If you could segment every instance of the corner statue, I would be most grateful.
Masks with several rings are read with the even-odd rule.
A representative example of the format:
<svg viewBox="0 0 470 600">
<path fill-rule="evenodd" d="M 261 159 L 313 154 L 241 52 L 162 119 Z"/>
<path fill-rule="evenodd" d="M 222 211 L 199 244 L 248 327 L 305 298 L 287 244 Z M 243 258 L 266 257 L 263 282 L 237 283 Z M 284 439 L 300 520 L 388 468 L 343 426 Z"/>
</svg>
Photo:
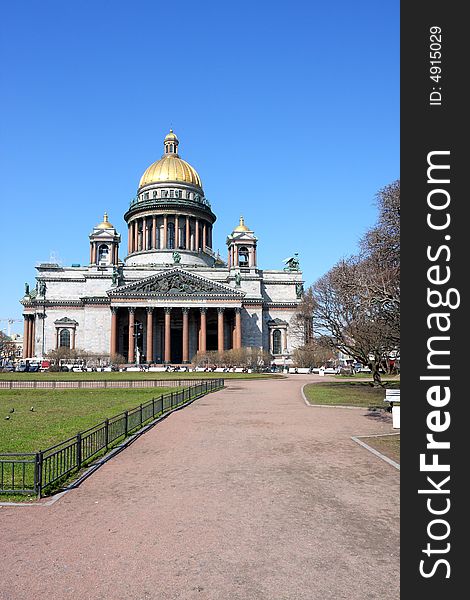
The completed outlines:
<svg viewBox="0 0 470 600">
<path fill-rule="evenodd" d="M 284 268 L 285 271 L 299 271 L 300 269 L 300 263 L 298 259 L 298 253 L 295 253 L 293 257 L 287 258 L 282 261 L 287 264 Z"/>
<path fill-rule="evenodd" d="M 181 259 L 181 257 L 180 253 L 175 251 L 172 256 L 175 264 L 176 264 L 180 263 Z"/>
</svg>

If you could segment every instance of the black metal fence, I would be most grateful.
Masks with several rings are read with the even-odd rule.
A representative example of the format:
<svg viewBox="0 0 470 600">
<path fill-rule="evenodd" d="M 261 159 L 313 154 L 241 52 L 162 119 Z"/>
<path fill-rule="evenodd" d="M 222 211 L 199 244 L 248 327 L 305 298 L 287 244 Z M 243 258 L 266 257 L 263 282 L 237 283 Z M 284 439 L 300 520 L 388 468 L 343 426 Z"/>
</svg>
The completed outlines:
<svg viewBox="0 0 470 600">
<path fill-rule="evenodd" d="M 211 392 L 224 388 L 224 380 L 217 378 L 204 381 L 177 391 L 162 395 L 136 407 L 114 416 L 76 435 L 45 450 L 34 453 L 0 454 L 0 493 L 32 493 L 42 496 L 44 491 L 52 486 L 56 487 L 72 473 L 79 470 L 98 454 L 106 451 L 113 446 L 155 419 L 172 410 Z"/>
</svg>

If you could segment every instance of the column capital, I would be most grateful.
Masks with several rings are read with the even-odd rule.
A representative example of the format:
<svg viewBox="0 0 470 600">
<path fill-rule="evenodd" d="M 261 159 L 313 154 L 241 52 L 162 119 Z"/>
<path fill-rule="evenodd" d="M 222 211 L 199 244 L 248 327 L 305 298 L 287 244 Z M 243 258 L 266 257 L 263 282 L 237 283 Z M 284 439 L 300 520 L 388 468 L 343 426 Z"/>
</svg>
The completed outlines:
<svg viewBox="0 0 470 600">
<path fill-rule="evenodd" d="M 236 313 L 241 313 L 242 307 L 236 307 L 234 308 L 235 312 Z"/>
<path fill-rule="evenodd" d="M 217 307 L 217 311 L 220 315 L 220 313 L 224 313 L 225 309 L 225 307 Z"/>
<path fill-rule="evenodd" d="M 172 307 L 164 307 L 164 312 L 167 314 L 171 314 Z"/>
<path fill-rule="evenodd" d="M 201 313 L 207 313 L 208 308 L 206 307 L 200 307 L 199 309 Z"/>
<path fill-rule="evenodd" d="M 190 309 L 188 308 L 190 307 L 182 307 L 182 309 L 181 309 L 183 313 L 184 314 L 188 314 Z"/>
<path fill-rule="evenodd" d="M 128 307 L 128 309 L 129 313 L 134 314 L 136 310 L 136 308 L 134 307 Z"/>
<path fill-rule="evenodd" d="M 149 314 L 153 313 L 154 307 L 146 307 L 146 310 L 148 314 Z"/>
<path fill-rule="evenodd" d="M 119 307 L 113 306 L 110 307 L 111 312 L 113 315 L 117 314 L 118 308 Z"/>
</svg>

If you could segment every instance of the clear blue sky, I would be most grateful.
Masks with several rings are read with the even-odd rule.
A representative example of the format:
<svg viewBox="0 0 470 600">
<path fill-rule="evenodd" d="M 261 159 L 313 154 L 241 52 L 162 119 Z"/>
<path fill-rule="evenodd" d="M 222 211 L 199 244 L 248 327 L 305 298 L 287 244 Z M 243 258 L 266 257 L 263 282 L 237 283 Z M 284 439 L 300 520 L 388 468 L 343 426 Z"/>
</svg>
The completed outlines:
<svg viewBox="0 0 470 600">
<path fill-rule="evenodd" d="M 123 237 L 121 259 L 125 256 L 128 241 L 123 217 L 145 168 L 162 155 L 162 140 L 171 125 L 179 137 L 181 155 L 197 169 L 217 217 L 213 246 L 225 257 L 225 239 L 242 214 L 259 239 L 259 265 L 263 268 L 283 268 L 282 260 L 298 251 L 307 285 L 327 271 L 338 259 L 356 252 L 358 240 L 376 218 L 375 193 L 399 176 L 399 0 L 369 1 L 222 1 L 94 0 L 4 2 L 0 27 L 1 75 L 0 188 L 2 213 L 2 239 L 0 317 L 20 318 L 24 281 L 34 285 L 35 263 L 48 260 L 52 252 L 65 265 L 88 262 L 90 232 L 106 210 Z"/>
</svg>

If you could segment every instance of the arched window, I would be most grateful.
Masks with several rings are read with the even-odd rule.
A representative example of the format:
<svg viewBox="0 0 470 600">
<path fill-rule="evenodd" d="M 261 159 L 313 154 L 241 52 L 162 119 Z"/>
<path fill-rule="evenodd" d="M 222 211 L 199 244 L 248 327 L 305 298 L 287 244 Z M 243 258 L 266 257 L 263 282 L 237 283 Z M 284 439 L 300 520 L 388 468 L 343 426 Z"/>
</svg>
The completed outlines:
<svg viewBox="0 0 470 600">
<path fill-rule="evenodd" d="M 60 331 L 59 340 L 59 346 L 61 347 L 70 348 L 70 333 L 69 329 L 63 329 Z"/>
<path fill-rule="evenodd" d="M 99 259 L 98 257 L 99 262 L 104 261 L 108 262 L 109 249 L 107 245 L 103 244 L 99 246 Z"/>
<path fill-rule="evenodd" d="M 247 248 L 242 246 L 239 250 L 238 254 L 239 258 L 239 262 L 240 266 L 247 266 L 249 263 L 249 253 Z"/>
<path fill-rule="evenodd" d="M 174 223 L 168 223 L 168 233 L 167 248 L 170 249 L 174 249 L 175 247 L 175 228 Z"/>
<path fill-rule="evenodd" d="M 278 355 L 282 353 L 282 348 L 281 343 L 282 335 L 280 330 L 276 329 L 273 333 L 273 353 L 274 355 Z"/>
</svg>

